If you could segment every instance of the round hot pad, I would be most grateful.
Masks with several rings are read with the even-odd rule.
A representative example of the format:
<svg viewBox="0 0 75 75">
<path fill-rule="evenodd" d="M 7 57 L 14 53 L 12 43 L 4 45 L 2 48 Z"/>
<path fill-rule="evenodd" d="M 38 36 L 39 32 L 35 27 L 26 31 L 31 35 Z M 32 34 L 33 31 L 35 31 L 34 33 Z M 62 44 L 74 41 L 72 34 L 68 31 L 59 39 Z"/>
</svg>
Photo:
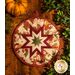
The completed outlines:
<svg viewBox="0 0 75 75">
<path fill-rule="evenodd" d="M 18 25 L 14 31 L 12 38 L 13 36 L 13 47 L 14 51 L 17 56 L 22 62 L 26 64 L 26 63 L 30 65 L 34 65 L 32 66 L 36 65 L 38 66 L 43 65 L 50 62 L 52 58 L 56 55 L 59 49 L 60 42 L 59 41 L 59 34 L 57 30 L 54 25 L 53 25 L 46 19 L 35 18 L 33 19 L 26 20 L 22 22 Z"/>
</svg>

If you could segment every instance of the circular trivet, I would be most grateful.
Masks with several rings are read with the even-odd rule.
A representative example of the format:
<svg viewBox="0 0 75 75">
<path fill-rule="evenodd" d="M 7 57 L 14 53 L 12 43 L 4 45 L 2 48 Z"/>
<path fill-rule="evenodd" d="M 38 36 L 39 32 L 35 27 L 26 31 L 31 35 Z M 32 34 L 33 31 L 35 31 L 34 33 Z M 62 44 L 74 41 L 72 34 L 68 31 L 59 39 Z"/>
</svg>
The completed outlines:
<svg viewBox="0 0 75 75">
<path fill-rule="evenodd" d="M 22 22 L 16 27 L 13 33 L 13 43 L 12 41 L 13 45 L 13 49 L 18 58 L 24 63 L 26 64 L 26 63 L 30 65 L 39 65 L 37 66 L 43 65 L 50 62 L 52 58 L 56 55 L 59 50 L 60 41 L 59 40 L 59 34 L 57 30 L 54 25 L 50 23 L 47 19 L 33 18 L 35 19 L 29 19 Z"/>
</svg>

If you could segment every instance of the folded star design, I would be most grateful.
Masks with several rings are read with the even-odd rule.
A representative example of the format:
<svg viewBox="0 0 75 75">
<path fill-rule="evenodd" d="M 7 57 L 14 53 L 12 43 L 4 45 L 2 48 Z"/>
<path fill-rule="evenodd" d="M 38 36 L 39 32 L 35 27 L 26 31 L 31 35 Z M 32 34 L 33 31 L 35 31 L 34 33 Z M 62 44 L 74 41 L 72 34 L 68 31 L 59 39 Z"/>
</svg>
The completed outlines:
<svg viewBox="0 0 75 75">
<path fill-rule="evenodd" d="M 43 31 L 43 27 L 41 27 L 38 29 L 36 29 L 31 26 L 30 27 L 30 34 L 27 35 L 25 34 L 22 35 L 23 37 L 26 41 L 26 43 L 21 47 L 24 48 L 30 48 L 30 56 L 31 56 L 37 51 L 41 54 L 42 54 L 42 50 L 45 48 L 50 48 L 50 46 L 47 42 L 51 36 L 47 35 L 44 35 Z"/>
</svg>

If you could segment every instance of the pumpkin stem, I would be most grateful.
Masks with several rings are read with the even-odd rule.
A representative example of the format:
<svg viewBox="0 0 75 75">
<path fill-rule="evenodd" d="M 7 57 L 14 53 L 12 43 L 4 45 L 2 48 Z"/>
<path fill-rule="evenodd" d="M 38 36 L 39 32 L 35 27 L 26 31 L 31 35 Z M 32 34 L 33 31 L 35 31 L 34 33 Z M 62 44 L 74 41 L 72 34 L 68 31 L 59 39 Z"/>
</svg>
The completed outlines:
<svg viewBox="0 0 75 75">
<path fill-rule="evenodd" d="M 20 3 L 20 0 L 15 0 L 15 2 Z"/>
</svg>

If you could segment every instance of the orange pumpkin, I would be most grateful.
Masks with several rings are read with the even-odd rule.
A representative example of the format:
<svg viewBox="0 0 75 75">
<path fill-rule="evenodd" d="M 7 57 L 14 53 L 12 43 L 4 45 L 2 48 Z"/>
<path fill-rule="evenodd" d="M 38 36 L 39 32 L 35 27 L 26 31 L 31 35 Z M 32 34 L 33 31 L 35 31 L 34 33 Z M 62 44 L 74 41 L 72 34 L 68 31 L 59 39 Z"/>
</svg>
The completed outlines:
<svg viewBox="0 0 75 75">
<path fill-rule="evenodd" d="M 6 11 L 11 14 L 17 16 L 30 13 L 34 11 L 39 9 L 40 5 L 38 4 L 40 3 L 39 0 L 6 0 Z"/>
<path fill-rule="evenodd" d="M 27 0 L 6 0 L 6 11 L 11 14 L 17 16 L 24 14 L 25 14 L 28 6 L 28 4 Z"/>
</svg>

